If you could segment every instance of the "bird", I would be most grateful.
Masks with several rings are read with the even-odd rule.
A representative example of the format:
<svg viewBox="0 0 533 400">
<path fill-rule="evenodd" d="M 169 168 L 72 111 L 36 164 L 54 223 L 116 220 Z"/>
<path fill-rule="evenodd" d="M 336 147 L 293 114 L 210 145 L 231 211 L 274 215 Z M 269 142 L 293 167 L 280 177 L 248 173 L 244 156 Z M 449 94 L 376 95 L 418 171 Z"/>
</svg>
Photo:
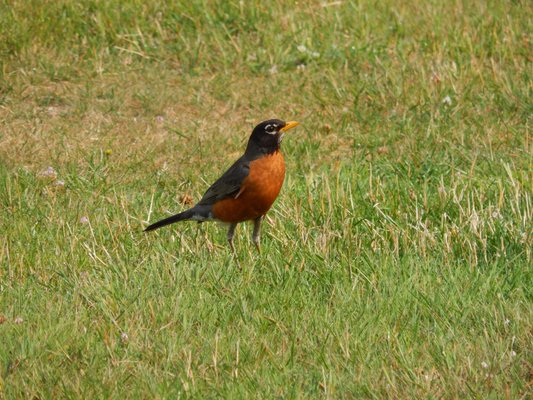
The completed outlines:
<svg viewBox="0 0 533 400">
<path fill-rule="evenodd" d="M 233 254 L 236 255 L 233 240 L 237 224 L 247 221 L 254 221 L 252 241 L 260 254 L 260 235 L 261 223 L 281 191 L 285 176 L 285 162 L 280 147 L 285 134 L 289 130 L 298 126 L 300 122 L 292 121 L 286 122 L 279 119 L 269 119 L 258 124 L 252 131 L 243 155 L 233 163 L 225 173 L 209 187 L 198 203 L 189 209 L 149 225 L 144 231 L 151 231 L 179 221 L 217 221 L 228 224 L 227 240 Z"/>
</svg>

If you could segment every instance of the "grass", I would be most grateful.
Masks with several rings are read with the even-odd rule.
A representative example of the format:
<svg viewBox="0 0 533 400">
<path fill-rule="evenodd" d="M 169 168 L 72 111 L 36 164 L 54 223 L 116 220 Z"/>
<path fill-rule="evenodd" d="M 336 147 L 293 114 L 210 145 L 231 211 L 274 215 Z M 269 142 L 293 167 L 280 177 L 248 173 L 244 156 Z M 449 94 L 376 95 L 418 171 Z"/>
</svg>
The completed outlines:
<svg viewBox="0 0 533 400">
<path fill-rule="evenodd" d="M 531 135 L 531 4 L 522 1 L 420 2 L 281 2 L 46 1 L 12 1 L 0 5 L 0 398 L 275 398 L 529 398 L 533 390 L 532 150 Z M 255 254 L 249 225 L 239 226 L 235 242 L 242 270 L 238 269 L 225 242 L 225 228 L 212 224 L 183 223 L 147 236 L 141 232 L 148 222 L 185 208 L 240 154 L 255 123 L 273 116 L 303 123 L 282 143 L 289 171 L 282 192 L 264 227 L 262 255 Z"/>
</svg>

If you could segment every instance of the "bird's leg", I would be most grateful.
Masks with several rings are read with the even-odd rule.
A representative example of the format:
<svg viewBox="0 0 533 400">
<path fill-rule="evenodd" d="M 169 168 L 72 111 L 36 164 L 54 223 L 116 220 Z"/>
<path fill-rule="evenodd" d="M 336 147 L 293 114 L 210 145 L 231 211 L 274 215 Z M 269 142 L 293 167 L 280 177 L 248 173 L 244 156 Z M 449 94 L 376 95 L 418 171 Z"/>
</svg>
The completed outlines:
<svg viewBox="0 0 533 400">
<path fill-rule="evenodd" d="M 236 253 L 233 244 L 233 239 L 235 231 L 237 224 L 235 223 L 231 223 L 233 224 L 230 224 L 227 234 L 227 237 L 228 243 L 231 249 L 234 256 L 236 257 Z"/>
<path fill-rule="evenodd" d="M 255 246 L 259 254 L 260 252 L 260 226 L 264 216 L 260 216 L 254 220 L 254 227 L 252 239 Z"/>
</svg>

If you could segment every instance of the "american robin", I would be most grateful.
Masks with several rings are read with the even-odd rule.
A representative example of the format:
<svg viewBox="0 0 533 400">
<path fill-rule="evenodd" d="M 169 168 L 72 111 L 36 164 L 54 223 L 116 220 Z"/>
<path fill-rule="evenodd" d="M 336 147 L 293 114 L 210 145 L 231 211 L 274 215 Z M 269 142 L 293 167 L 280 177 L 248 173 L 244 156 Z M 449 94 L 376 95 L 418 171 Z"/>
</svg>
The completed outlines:
<svg viewBox="0 0 533 400">
<path fill-rule="evenodd" d="M 254 226 L 252 239 L 258 251 L 260 251 L 260 225 L 262 220 L 271 207 L 280 192 L 285 176 L 285 163 L 280 147 L 285 132 L 300 124 L 294 121 L 287 122 L 277 119 L 272 119 L 260 123 L 254 129 L 249 140 L 244 154 L 209 188 L 198 203 L 190 209 L 157 222 L 147 227 L 144 231 L 150 231 L 180 221 L 192 220 L 202 222 L 211 220 L 224 222 L 229 224 L 227 239 L 231 249 L 234 254 L 233 239 L 235 230 L 238 223 L 250 220 L 254 220 Z"/>
</svg>

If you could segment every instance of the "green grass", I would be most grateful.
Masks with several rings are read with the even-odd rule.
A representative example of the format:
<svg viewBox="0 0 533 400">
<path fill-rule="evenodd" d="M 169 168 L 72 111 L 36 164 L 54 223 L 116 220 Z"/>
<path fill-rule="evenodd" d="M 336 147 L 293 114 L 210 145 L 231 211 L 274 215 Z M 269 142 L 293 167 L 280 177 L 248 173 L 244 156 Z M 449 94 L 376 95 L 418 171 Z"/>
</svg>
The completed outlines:
<svg viewBox="0 0 533 400">
<path fill-rule="evenodd" d="M 310 2 L 14 1 L 0 3 L 0 398 L 426 398 L 527 399 L 533 394 L 532 146 L 531 3 L 523 1 L 422 2 L 370 1 Z M 237 267 L 225 242 L 223 225 L 184 223 L 150 234 L 141 232 L 148 222 L 185 208 L 188 195 L 197 201 L 211 182 L 240 155 L 255 123 L 273 116 L 302 123 L 282 143 L 288 170 L 284 187 L 263 228 L 263 254 L 257 255 L 251 241 L 251 225 L 239 225 L 235 242 L 241 269 Z M 51 165 L 57 176 L 41 175 Z"/>
</svg>

